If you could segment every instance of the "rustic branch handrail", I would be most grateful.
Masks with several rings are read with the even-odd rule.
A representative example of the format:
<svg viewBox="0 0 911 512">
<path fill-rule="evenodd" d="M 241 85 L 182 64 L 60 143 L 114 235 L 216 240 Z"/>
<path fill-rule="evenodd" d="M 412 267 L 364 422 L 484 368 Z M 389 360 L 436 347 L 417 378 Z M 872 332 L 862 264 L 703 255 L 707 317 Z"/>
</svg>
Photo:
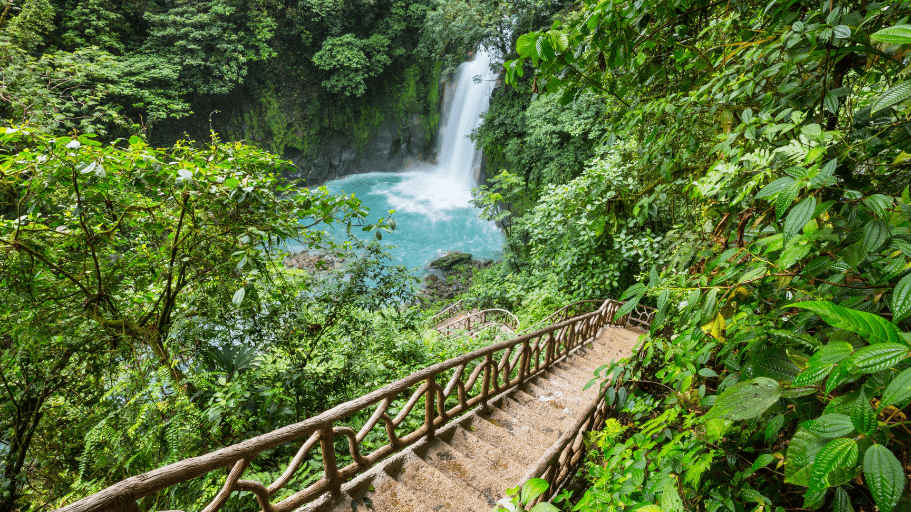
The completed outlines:
<svg viewBox="0 0 911 512">
<path fill-rule="evenodd" d="M 456 314 L 461 311 L 461 307 L 464 302 L 464 298 L 448 306 L 444 309 L 438 313 L 429 318 L 428 322 L 434 325 L 436 325 L 447 320 L 451 318 Z"/>
<path fill-rule="evenodd" d="M 548 481 L 550 491 L 536 499 L 535 503 L 547 500 L 546 496 L 555 497 L 565 482 L 572 474 L 573 468 L 580 463 L 585 452 L 584 445 L 584 434 L 602 425 L 610 411 L 611 404 L 607 402 L 606 395 L 602 391 L 578 419 L 571 428 L 564 432 L 561 436 L 526 474 L 518 484 L 522 485 L 531 478 L 541 478 Z M 657 310 L 647 306 L 637 305 L 632 311 L 623 317 L 614 320 L 614 324 L 621 325 L 635 323 L 648 330 Z M 624 302 L 616 302 L 618 307 Z"/>
<path fill-rule="evenodd" d="M 472 331 L 472 326 L 480 326 L 487 327 L 492 321 L 506 326 L 515 331 L 518 327 L 519 321 L 517 317 L 507 310 L 496 308 L 492 308 L 472 313 L 466 316 L 437 329 L 444 336 L 452 336 L 457 330 Z"/>
<path fill-rule="evenodd" d="M 136 500 L 220 469 L 232 468 L 222 489 L 204 511 L 217 512 L 232 492 L 252 491 L 264 512 L 289 512 L 328 493 L 338 494 L 344 481 L 366 471 L 390 455 L 426 437 L 433 437 L 438 429 L 460 415 L 539 374 L 595 336 L 601 327 L 625 325 L 628 319 L 639 322 L 649 321 L 654 314 L 651 308 L 637 307 L 631 314 L 619 319 L 613 318 L 621 303 L 608 298 L 596 311 L 575 317 L 524 335 L 488 346 L 429 367 L 391 384 L 305 420 L 204 455 L 183 460 L 138 476 L 131 477 L 58 510 L 64 512 L 138 511 Z M 253 459 L 262 452 L 285 444 L 302 440 L 302 444 L 283 475 L 270 485 L 240 478 Z M 324 471 L 321 479 L 277 503 L 271 503 L 271 498 L 292 479 L 295 472 L 318 443 L 321 451 Z M 388 443 L 363 455 L 360 444 L 381 421 Z M 352 462 L 339 469 L 334 441 L 339 435 L 346 438 Z M 419 414 L 417 404 L 424 399 L 423 421 L 410 432 L 395 432 L 412 413 Z M 339 423 L 374 406 L 377 407 L 359 431 Z M 389 409 L 398 396 L 415 388 L 395 418 L 389 417 Z M 468 380 L 461 378 L 470 367 Z M 446 384 L 445 388 L 437 382 L 441 377 Z M 443 375 L 451 370 L 452 376 Z"/>
<path fill-rule="evenodd" d="M 604 302 L 604 299 L 595 299 L 591 300 L 584 300 L 575 302 L 564 306 L 550 315 L 517 332 L 517 334 L 523 334 L 530 331 L 535 327 L 549 323 L 555 320 L 559 322 L 579 315 L 580 314 L 588 313 Z"/>
</svg>

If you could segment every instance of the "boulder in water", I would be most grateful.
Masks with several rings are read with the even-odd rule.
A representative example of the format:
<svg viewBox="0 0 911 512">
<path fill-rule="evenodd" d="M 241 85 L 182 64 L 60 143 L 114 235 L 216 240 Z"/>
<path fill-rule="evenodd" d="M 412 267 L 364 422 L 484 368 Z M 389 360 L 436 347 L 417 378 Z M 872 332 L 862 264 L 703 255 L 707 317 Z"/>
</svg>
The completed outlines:
<svg viewBox="0 0 911 512">
<path fill-rule="evenodd" d="M 459 265 L 469 264 L 472 260 L 472 255 L 467 253 L 457 252 L 452 252 L 441 257 L 431 262 L 429 266 L 446 271 L 451 270 L 456 266 Z"/>
</svg>

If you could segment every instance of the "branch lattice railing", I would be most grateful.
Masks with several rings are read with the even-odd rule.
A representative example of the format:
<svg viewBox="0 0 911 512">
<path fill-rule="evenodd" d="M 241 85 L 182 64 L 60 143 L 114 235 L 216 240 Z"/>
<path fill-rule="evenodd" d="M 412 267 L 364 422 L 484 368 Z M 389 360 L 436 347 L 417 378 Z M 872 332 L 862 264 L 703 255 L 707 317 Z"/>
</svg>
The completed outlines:
<svg viewBox="0 0 911 512">
<path fill-rule="evenodd" d="M 440 324 L 462 312 L 461 308 L 464 302 L 464 299 L 456 302 L 450 305 L 435 315 L 428 319 L 429 323 L 435 326 Z"/>
<path fill-rule="evenodd" d="M 548 498 L 553 499 L 572 475 L 573 470 L 582 460 L 585 455 L 585 433 L 599 428 L 610 414 L 614 401 L 607 398 L 607 394 L 602 392 L 570 429 L 563 433 L 560 437 L 524 476 L 519 485 L 532 478 L 541 478 L 548 481 L 550 492 L 539 497 L 530 506 Z M 614 325 L 635 325 L 648 330 L 657 310 L 647 306 L 638 305 L 626 315 L 613 321 Z M 614 381 L 613 386 L 615 398 L 620 383 Z M 618 307 L 624 303 L 607 299 Z"/>
<path fill-rule="evenodd" d="M 523 334 L 529 332 L 541 326 L 560 322 L 576 316 L 597 310 L 605 300 L 597 299 L 595 300 L 583 300 L 564 306 L 550 315 L 521 330 L 516 334 Z"/>
<path fill-rule="evenodd" d="M 251 491 L 263 512 L 290 512 L 327 494 L 338 495 L 344 482 L 368 470 L 382 460 L 424 438 L 432 438 L 441 427 L 476 407 L 485 407 L 489 401 L 543 372 L 589 340 L 604 326 L 626 325 L 626 318 L 612 319 L 621 303 L 607 299 L 597 310 L 460 356 L 424 369 L 375 391 L 308 419 L 204 455 L 183 460 L 138 476 L 129 478 L 62 508 L 57 512 L 139 512 L 137 501 L 214 472 L 228 470 L 224 485 L 202 512 L 217 512 L 234 492 Z M 270 484 L 241 478 L 253 460 L 264 451 L 286 446 L 291 454 L 298 442 L 299 447 L 282 475 Z M 299 469 L 318 446 L 324 473 L 317 481 L 275 503 L 273 498 L 292 481 Z M 573 441 L 561 448 L 554 462 L 563 464 L 565 448 L 577 446 Z M 372 441 L 373 450 L 363 453 L 368 436 Z M 563 474 L 546 465 L 544 473 Z M 339 459 L 351 461 L 339 468 Z M 568 452 L 572 461 L 575 447 Z"/>
<path fill-rule="evenodd" d="M 445 337 L 451 336 L 461 331 L 475 332 L 485 327 L 493 325 L 503 325 L 508 327 L 513 331 L 517 330 L 519 323 L 518 318 L 510 312 L 503 309 L 494 308 L 475 312 L 437 329 Z"/>
</svg>

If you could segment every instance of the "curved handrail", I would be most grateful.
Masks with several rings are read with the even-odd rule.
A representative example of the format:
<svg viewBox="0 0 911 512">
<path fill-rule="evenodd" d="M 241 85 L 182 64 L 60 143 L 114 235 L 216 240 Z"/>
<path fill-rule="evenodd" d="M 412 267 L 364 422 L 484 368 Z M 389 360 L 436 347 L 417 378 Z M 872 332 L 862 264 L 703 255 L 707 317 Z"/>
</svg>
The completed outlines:
<svg viewBox="0 0 911 512">
<path fill-rule="evenodd" d="M 487 324 L 493 321 L 509 327 L 514 331 L 518 328 L 519 322 L 518 318 L 514 314 L 504 309 L 496 308 L 492 308 L 473 313 L 437 329 L 442 335 L 447 337 L 460 330 L 471 331 L 472 325 Z"/>
<path fill-rule="evenodd" d="M 455 316 L 456 313 L 460 311 L 460 306 L 464 303 L 464 299 L 462 299 L 448 306 L 444 309 L 435 315 L 434 315 L 428 319 L 428 322 L 436 325 Z"/>
<path fill-rule="evenodd" d="M 58 510 L 64 512 L 138 511 L 136 500 L 218 470 L 230 468 L 224 486 L 203 512 L 217 512 L 233 492 L 248 491 L 254 493 L 263 512 L 289 512 L 328 493 L 339 494 L 343 482 L 369 469 L 390 455 L 426 437 L 433 437 L 436 430 L 477 406 L 485 406 L 490 399 L 515 387 L 544 371 L 595 336 L 602 327 L 624 325 L 627 317 L 614 320 L 621 303 L 608 299 L 596 311 L 567 320 L 524 335 L 490 345 L 418 371 L 405 378 L 335 407 L 314 417 L 203 455 L 183 460 L 122 481 Z M 297 441 L 302 443 L 282 476 L 270 485 L 240 478 L 253 459 L 264 451 Z M 271 503 L 271 497 L 287 484 L 318 443 L 322 454 L 323 478 L 277 503 Z M 334 442 L 336 436 L 345 436 L 353 462 L 342 468 L 338 467 Z M 366 454 L 361 453 L 361 444 L 371 432 L 386 434 L 388 442 Z M 346 425 L 358 413 L 365 412 L 375 406 L 373 412 L 358 430 Z M 410 397 L 393 419 L 389 414 L 390 408 L 403 392 Z M 417 419 L 422 416 L 421 426 L 403 433 L 406 417 Z M 423 414 L 413 409 L 422 398 L 424 402 Z"/>
<path fill-rule="evenodd" d="M 590 311 L 578 311 L 578 309 L 582 309 L 582 306 L 588 306 L 596 304 L 602 304 L 605 299 L 594 299 L 592 300 L 584 300 L 575 302 L 564 306 L 550 315 L 519 331 L 518 334 L 529 332 L 535 327 L 546 324 L 559 317 L 559 322 Z M 573 313 L 567 312 L 572 308 L 579 308 Z"/>
</svg>

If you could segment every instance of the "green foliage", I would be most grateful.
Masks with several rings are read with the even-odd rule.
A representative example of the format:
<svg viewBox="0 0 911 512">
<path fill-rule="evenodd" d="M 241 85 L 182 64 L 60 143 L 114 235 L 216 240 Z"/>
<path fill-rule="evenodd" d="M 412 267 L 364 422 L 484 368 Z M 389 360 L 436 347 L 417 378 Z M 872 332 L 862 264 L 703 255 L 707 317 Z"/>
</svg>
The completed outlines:
<svg viewBox="0 0 911 512">
<path fill-rule="evenodd" d="M 285 162 L 252 147 L 213 140 L 207 147 L 180 144 L 166 151 L 150 147 L 137 137 L 101 145 L 92 135 L 53 137 L 25 128 L 1 128 L 0 285 L 0 363 L 3 399 L 0 403 L 0 481 L 4 511 L 23 503 L 61 503 L 96 491 L 129 476 L 298 421 L 427 363 L 433 350 L 394 326 L 409 313 L 399 313 L 389 320 L 374 320 L 376 310 L 411 299 L 412 277 L 401 268 L 391 267 L 378 245 L 330 237 L 322 226 L 354 224 L 368 231 L 392 230 L 386 220 L 364 225 L 365 210 L 354 197 L 291 187 L 276 177 Z M 281 263 L 288 243 L 349 258 L 348 267 L 316 278 L 305 273 L 285 270 Z M 212 497 L 220 484 L 215 476 L 159 499 L 159 508 L 192 508 Z M 289 454 L 281 450 L 257 463 L 257 471 L 275 473 Z"/>
<path fill-rule="evenodd" d="M 639 282 L 621 283 L 629 302 L 658 306 L 658 312 L 635 357 L 603 370 L 604 392 L 626 430 L 623 437 L 600 439 L 582 474 L 591 484 L 573 510 L 613 510 L 658 507 L 664 510 L 852 509 L 898 510 L 907 502 L 909 376 L 908 269 L 911 265 L 911 195 L 908 191 L 911 142 L 907 114 L 911 104 L 901 59 L 908 45 L 908 4 L 773 2 L 615 2 L 582 0 L 546 28 L 521 35 L 516 42 L 517 58 L 505 64 L 506 81 L 522 91 L 549 93 L 568 106 L 591 93 L 605 102 L 604 139 L 596 153 L 602 160 L 616 146 L 629 155 L 606 168 L 622 169 L 612 187 L 584 187 L 574 196 L 575 180 L 560 188 L 572 204 L 595 204 L 592 212 L 564 209 L 543 186 L 525 193 L 541 206 L 539 240 L 558 239 L 564 230 L 574 234 L 562 252 L 592 253 L 574 225 L 588 220 L 612 235 L 625 226 L 639 236 L 650 227 L 658 244 L 646 247 L 639 267 L 623 272 Z M 550 264 L 563 256 L 539 244 L 518 259 L 526 266 Z M 562 279 L 600 268 L 597 256 Z M 617 209 L 605 208 L 606 194 L 616 190 Z M 615 183 L 648 177 L 625 190 Z M 592 175 L 590 162 L 580 180 Z M 593 286 L 610 283 L 600 275 Z"/>
<path fill-rule="evenodd" d="M 375 35 L 365 40 L 360 40 L 350 33 L 340 37 L 332 37 L 325 40 L 320 51 L 313 56 L 313 62 L 320 69 L 330 73 L 329 78 L 322 83 L 330 92 L 342 94 L 348 96 L 361 96 L 367 91 L 366 80 L 381 73 L 391 60 L 386 54 L 389 44 L 389 40 L 383 36 Z"/>
<path fill-rule="evenodd" d="M 525 508 L 536 501 L 539 497 L 547 491 L 549 485 L 547 481 L 539 478 L 532 478 L 519 487 L 506 490 L 507 497 L 497 502 L 497 506 L 495 510 L 499 511 L 518 512 L 557 512 L 559 509 L 547 502 L 542 502 L 535 505 L 530 509 Z"/>
</svg>

